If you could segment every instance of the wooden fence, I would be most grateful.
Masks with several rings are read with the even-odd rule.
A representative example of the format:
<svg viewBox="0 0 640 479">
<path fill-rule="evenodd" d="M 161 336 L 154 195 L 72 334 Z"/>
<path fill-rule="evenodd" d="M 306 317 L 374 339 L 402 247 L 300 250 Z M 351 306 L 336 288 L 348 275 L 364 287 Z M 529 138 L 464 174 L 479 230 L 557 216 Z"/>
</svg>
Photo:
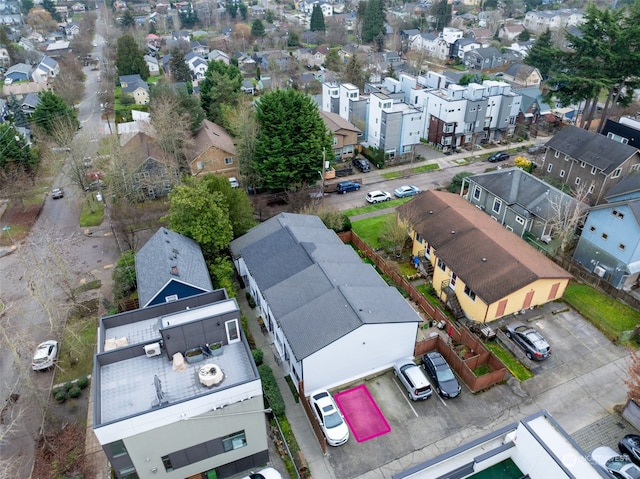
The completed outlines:
<svg viewBox="0 0 640 479">
<path fill-rule="evenodd" d="M 408 281 L 387 264 L 385 260 L 368 245 L 354 232 L 349 231 L 338 234 L 343 243 L 353 243 L 365 256 L 371 260 L 382 273 L 388 275 L 397 286 L 403 289 L 431 320 L 444 323 L 444 328 L 447 332 L 452 345 L 457 344 L 467 352 L 462 355 L 442 339 L 440 334 L 433 338 L 417 342 L 414 351 L 414 357 L 420 357 L 427 351 L 436 350 L 440 352 L 450 365 L 472 392 L 480 391 L 504 380 L 507 370 L 504 364 L 490 351 L 483 344 L 477 336 L 464 326 L 459 328 L 438 308 L 433 305 Z M 491 371 L 487 373 L 477 377 L 472 370 L 486 364 Z"/>
</svg>

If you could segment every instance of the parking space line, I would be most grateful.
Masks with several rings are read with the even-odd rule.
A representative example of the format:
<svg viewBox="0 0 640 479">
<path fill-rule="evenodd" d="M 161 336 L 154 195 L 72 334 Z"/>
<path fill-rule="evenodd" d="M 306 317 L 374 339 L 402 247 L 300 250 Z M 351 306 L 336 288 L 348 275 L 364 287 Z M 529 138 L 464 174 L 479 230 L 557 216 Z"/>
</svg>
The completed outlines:
<svg viewBox="0 0 640 479">
<path fill-rule="evenodd" d="M 401 392 L 403 397 L 408 404 L 411 409 L 416 417 L 420 417 L 419 416 L 417 412 L 412 405 L 410 399 L 409 401 L 408 396 L 396 379 L 394 377 L 393 381 L 396 386 Z"/>
<path fill-rule="evenodd" d="M 442 403 L 445 407 L 448 407 L 448 405 L 444 399 L 435 391 L 431 394 L 437 396 L 438 398 Z"/>
</svg>

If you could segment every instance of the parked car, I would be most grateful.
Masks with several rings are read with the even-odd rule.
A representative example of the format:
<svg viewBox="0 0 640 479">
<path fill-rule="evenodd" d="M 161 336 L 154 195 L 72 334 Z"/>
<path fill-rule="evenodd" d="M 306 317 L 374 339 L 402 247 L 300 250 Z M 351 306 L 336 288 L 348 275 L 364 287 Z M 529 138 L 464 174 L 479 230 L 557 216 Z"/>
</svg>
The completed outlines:
<svg viewBox="0 0 640 479">
<path fill-rule="evenodd" d="M 63 188 L 53 188 L 51 192 L 51 195 L 53 199 L 60 199 L 64 197 L 64 193 Z"/>
<path fill-rule="evenodd" d="M 489 162 L 498 162 L 507 160 L 511 157 L 508 153 L 504 152 L 499 152 L 490 156 L 488 159 Z"/>
<path fill-rule="evenodd" d="M 391 196 L 389 192 L 377 190 L 375 191 L 369 192 L 366 197 L 367 202 L 375 204 L 380 202 L 387 201 L 391 200 Z"/>
<path fill-rule="evenodd" d="M 551 347 L 541 334 L 535 329 L 520 323 L 515 323 L 507 326 L 505 330 L 506 336 L 514 341 L 519 346 L 523 349 L 528 359 L 542 360 L 548 358 L 551 353 Z"/>
<path fill-rule="evenodd" d="M 423 355 L 422 362 L 424 368 L 427 372 L 432 380 L 436 390 L 443 398 L 454 398 L 461 394 L 461 388 L 452 370 L 442 355 L 436 351 L 432 351 Z"/>
<path fill-rule="evenodd" d="M 404 185 L 394 190 L 394 195 L 399 198 L 407 197 L 411 196 L 416 195 L 422 191 L 418 188 L 418 187 L 410 185 Z"/>
<path fill-rule="evenodd" d="M 370 164 L 367 159 L 358 158 L 354 158 L 352 162 L 353 166 L 357 168 L 360 171 L 364 173 L 370 171 Z"/>
<path fill-rule="evenodd" d="M 344 194 L 350 191 L 358 191 L 361 187 L 361 186 L 358 182 L 350 181 L 345 181 L 338 183 L 336 192 Z"/>
<path fill-rule="evenodd" d="M 633 463 L 629 457 L 625 455 L 621 455 L 608 446 L 602 446 L 593 450 L 591 454 L 591 459 L 599 466 L 615 478 L 626 479 L 640 479 L 640 467 Z"/>
<path fill-rule="evenodd" d="M 408 359 L 398 361 L 394 365 L 394 373 L 399 379 L 407 391 L 410 399 L 415 401 L 428 399 L 432 394 L 432 387 L 422 369 L 412 361 Z"/>
<path fill-rule="evenodd" d="M 244 476 L 244 477 L 240 479 L 282 479 L 281 474 L 275 469 L 271 467 L 267 467 L 257 472 L 251 472 L 248 476 Z"/>
<path fill-rule="evenodd" d="M 319 424 L 330 446 L 338 446 L 346 443 L 349 438 L 349 429 L 340 411 L 328 391 L 324 390 L 320 390 L 310 396 L 310 403 Z"/>
<path fill-rule="evenodd" d="M 239 188 L 240 185 L 239 182 L 236 177 L 230 177 L 229 180 L 229 182 L 232 188 Z"/>
<path fill-rule="evenodd" d="M 630 434 L 625 436 L 618 442 L 618 447 L 621 453 L 628 455 L 635 464 L 640 465 L 640 435 Z"/>
<path fill-rule="evenodd" d="M 58 354 L 58 342 L 55 340 L 48 340 L 36 346 L 37 347 L 32 360 L 32 370 L 37 371 L 45 370 L 53 367 Z"/>
<path fill-rule="evenodd" d="M 92 191 L 100 189 L 104 186 L 104 184 L 102 180 L 96 180 L 91 182 L 86 186 L 84 188 L 85 191 Z"/>
</svg>

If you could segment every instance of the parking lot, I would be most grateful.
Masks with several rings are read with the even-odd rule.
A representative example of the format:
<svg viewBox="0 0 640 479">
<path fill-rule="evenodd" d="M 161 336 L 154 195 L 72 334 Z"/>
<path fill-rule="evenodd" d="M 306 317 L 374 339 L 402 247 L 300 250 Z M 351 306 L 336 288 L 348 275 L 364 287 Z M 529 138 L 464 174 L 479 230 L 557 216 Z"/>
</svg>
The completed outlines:
<svg viewBox="0 0 640 479">
<path fill-rule="evenodd" d="M 327 459 L 336 478 L 372 478 L 386 477 L 452 449 L 497 428 L 514 422 L 541 409 L 548 410 L 569 434 L 579 431 L 583 439 L 589 436 L 589 425 L 597 423 L 613 413 L 613 406 L 626 402 L 626 387 L 624 383 L 628 353 L 625 348 L 611 344 L 598 330 L 572 310 L 557 312 L 566 308 L 561 304 L 551 304 L 513 320 L 526 321 L 538 329 L 552 346 L 552 356 L 546 360 L 532 363 L 535 377 L 522 383 L 513 379 L 475 395 L 463 386 L 462 394 L 458 398 L 444 401 L 436 394 L 426 401 L 414 402 L 409 400 L 403 387 L 391 371 L 364 382 L 392 428 L 390 433 L 360 444 L 352 438 L 347 444 L 336 448 L 330 448 Z M 624 435 L 636 431 L 621 427 L 619 437 L 610 446 L 615 448 L 617 440 Z"/>
</svg>

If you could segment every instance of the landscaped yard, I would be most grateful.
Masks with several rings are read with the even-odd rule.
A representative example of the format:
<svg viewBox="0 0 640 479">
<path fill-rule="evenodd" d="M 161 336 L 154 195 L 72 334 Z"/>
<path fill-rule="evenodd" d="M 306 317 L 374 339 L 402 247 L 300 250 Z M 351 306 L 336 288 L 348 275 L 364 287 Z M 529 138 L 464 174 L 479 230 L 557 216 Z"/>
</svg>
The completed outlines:
<svg viewBox="0 0 640 479">
<path fill-rule="evenodd" d="M 497 356 L 507 368 L 515 378 L 521 381 L 532 378 L 535 375 L 521 363 L 510 353 L 495 342 L 484 342 L 485 346 Z"/>
<path fill-rule="evenodd" d="M 619 341 L 624 332 L 633 331 L 640 322 L 640 313 L 628 306 L 586 284 L 571 282 L 564 295 L 563 299 L 597 327 L 611 340 Z M 630 341 L 628 345 L 633 345 L 636 341 Z"/>
<path fill-rule="evenodd" d="M 352 230 L 366 243 L 374 249 L 377 249 L 381 247 L 380 238 L 383 234 L 390 218 L 395 217 L 395 213 L 388 214 L 354 222 L 352 224 Z M 383 203 L 388 205 L 390 203 Z"/>
</svg>

